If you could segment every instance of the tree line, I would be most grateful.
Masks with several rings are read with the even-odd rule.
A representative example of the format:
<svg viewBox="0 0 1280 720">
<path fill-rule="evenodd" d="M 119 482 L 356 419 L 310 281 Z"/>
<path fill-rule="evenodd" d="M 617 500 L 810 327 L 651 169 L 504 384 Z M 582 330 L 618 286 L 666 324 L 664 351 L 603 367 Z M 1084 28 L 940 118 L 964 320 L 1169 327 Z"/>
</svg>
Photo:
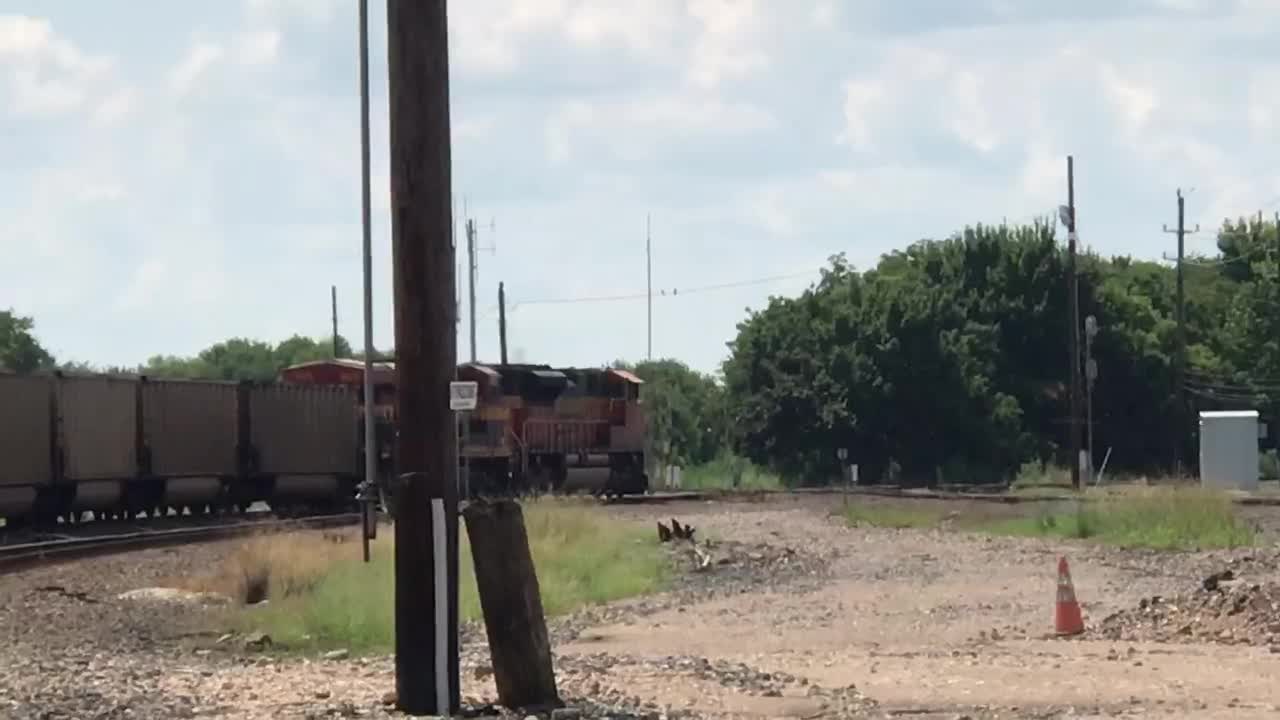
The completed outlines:
<svg viewBox="0 0 1280 720">
<path fill-rule="evenodd" d="M 776 298 L 741 322 L 723 371 L 735 443 L 751 460 L 768 464 L 792 479 L 838 475 L 835 448 L 846 447 L 865 477 L 913 483 L 1009 481 L 1026 463 L 1069 463 L 1069 314 L 1066 252 L 1049 220 L 1025 226 L 975 226 L 942 241 L 923 241 L 883 257 L 875 267 L 860 273 L 839 256 L 832 259 L 819 282 L 797 298 Z M 1148 473 L 1170 472 L 1180 460 L 1194 470 L 1196 410 L 1248 407 L 1273 417 L 1280 392 L 1280 250 L 1275 224 L 1256 219 L 1225 223 L 1218 235 L 1219 256 L 1184 261 L 1185 354 L 1178 351 L 1176 269 L 1165 263 L 1087 253 L 1077 256 L 1080 318 L 1095 317 L 1098 329 L 1089 349 L 1098 371 L 1091 394 L 1096 461 L 1110 449 L 1109 469 Z M 1178 358 L 1186 358 L 1180 381 Z"/>
<path fill-rule="evenodd" d="M 59 361 L 41 345 L 34 331 L 34 319 L 8 311 L 0 311 L 0 368 L 17 373 L 56 370 L 73 372 L 147 375 L 151 377 L 231 381 L 246 380 L 266 382 L 276 379 L 283 368 L 300 363 L 336 357 L 363 359 L 363 353 L 354 352 L 344 336 L 312 338 L 296 334 L 277 343 L 238 337 L 216 343 L 192 356 L 156 355 L 135 366 L 99 365 L 81 361 L 65 360 Z"/>
<path fill-rule="evenodd" d="M 883 256 L 873 268 L 858 270 L 842 255 L 833 256 L 818 281 L 797 297 L 774 297 L 742 320 L 718 375 L 699 373 L 673 358 L 641 363 L 617 362 L 645 379 L 652 451 L 663 463 L 697 465 L 724 455 L 741 456 L 796 483 L 824 482 L 840 474 L 836 450 L 844 447 L 866 481 L 985 483 L 1010 479 L 1029 463 L 1064 465 L 1069 462 L 1069 314 L 1066 251 L 1050 219 L 1026 225 L 971 226 L 943 240 L 925 240 Z M 1184 264 L 1185 344 L 1179 345 L 1176 269 L 1170 263 L 1084 252 L 1077 257 L 1080 317 L 1094 316 L 1098 330 L 1088 345 L 1098 373 L 1091 389 L 1095 464 L 1109 451 L 1108 472 L 1169 472 L 1180 461 L 1194 468 L 1196 410 L 1253 407 L 1269 420 L 1280 410 L 1280 238 L 1275 224 L 1257 218 L 1223 223 L 1214 257 L 1189 257 Z M 333 356 L 333 340 L 296 336 L 275 344 L 239 338 L 218 343 L 192 357 L 156 356 L 132 371 L 167 377 L 270 380 L 289 364 Z M 58 365 L 34 338 L 32 320 L 0 312 L 0 364 L 18 372 Z M 339 338 L 338 355 L 355 356 L 345 339 Z"/>
</svg>

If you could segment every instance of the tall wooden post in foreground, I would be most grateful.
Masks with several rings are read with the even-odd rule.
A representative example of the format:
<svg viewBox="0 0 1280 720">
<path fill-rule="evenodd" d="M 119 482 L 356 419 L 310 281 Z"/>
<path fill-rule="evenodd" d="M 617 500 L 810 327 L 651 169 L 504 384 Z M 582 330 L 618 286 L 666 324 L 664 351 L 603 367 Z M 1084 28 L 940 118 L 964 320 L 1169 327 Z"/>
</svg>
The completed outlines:
<svg viewBox="0 0 1280 720">
<path fill-rule="evenodd" d="M 395 536 L 395 615 L 396 685 L 399 708 L 410 714 L 453 714 L 460 705 L 457 634 L 457 560 L 458 516 L 456 434 L 448 394 L 456 363 L 455 251 L 452 244 L 450 119 L 446 0 L 387 0 L 391 175 L 399 466 Z"/>
<path fill-rule="evenodd" d="M 500 705 L 510 708 L 555 707 L 562 704 L 557 691 L 549 640 L 539 588 L 520 505 L 512 500 L 470 502 L 464 512 Z"/>
</svg>

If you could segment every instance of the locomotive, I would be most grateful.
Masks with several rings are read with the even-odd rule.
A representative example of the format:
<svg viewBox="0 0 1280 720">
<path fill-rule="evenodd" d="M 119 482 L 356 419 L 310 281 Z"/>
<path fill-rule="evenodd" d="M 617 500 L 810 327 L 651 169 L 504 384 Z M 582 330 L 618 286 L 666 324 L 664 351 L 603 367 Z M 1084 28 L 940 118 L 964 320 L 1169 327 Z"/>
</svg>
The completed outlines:
<svg viewBox="0 0 1280 720">
<path fill-rule="evenodd" d="M 588 491 L 597 494 L 643 494 L 649 489 L 645 465 L 646 420 L 639 394 L 643 380 L 626 370 L 610 368 L 555 368 L 549 365 L 463 363 L 456 368 L 457 379 L 477 383 L 477 408 L 458 417 L 459 461 L 464 470 L 462 496 L 518 495 L 527 493 Z M 392 363 L 374 363 L 375 411 L 378 415 L 379 474 L 385 477 L 395 471 L 393 454 L 395 373 Z M 345 385 L 362 394 L 363 363 L 351 359 L 318 360 L 285 368 L 280 375 L 284 382 L 302 385 Z"/>
</svg>

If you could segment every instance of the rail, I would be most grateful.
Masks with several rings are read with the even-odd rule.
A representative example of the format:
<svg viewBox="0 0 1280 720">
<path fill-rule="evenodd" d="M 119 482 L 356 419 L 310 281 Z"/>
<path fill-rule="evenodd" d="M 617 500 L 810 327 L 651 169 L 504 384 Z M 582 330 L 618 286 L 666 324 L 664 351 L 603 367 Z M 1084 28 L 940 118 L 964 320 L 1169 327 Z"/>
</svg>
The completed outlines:
<svg viewBox="0 0 1280 720">
<path fill-rule="evenodd" d="M 361 518 L 357 512 L 299 518 L 237 522 L 206 526 L 128 532 L 103 535 L 65 538 L 0 546 L 0 576 L 29 568 L 73 560 L 112 554 L 233 538 L 260 532 L 328 528 L 359 524 Z"/>
</svg>

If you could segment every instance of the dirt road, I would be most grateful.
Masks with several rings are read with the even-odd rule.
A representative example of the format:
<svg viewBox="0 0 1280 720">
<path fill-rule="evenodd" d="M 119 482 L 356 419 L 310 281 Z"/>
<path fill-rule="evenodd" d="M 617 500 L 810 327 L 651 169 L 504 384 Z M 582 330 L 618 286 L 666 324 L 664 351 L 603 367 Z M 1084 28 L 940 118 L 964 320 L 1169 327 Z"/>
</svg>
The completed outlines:
<svg viewBox="0 0 1280 720">
<path fill-rule="evenodd" d="M 676 516 L 717 537 L 758 540 L 825 554 L 831 559 L 831 577 L 822 587 L 805 593 L 780 589 L 663 612 L 632 623 L 594 627 L 559 652 L 643 657 L 692 656 L 741 663 L 764 672 L 794 675 L 828 688 L 852 684 L 879 705 L 874 714 L 919 717 L 1106 717 L 1273 718 L 1280 709 L 1280 687 L 1272 680 L 1280 670 L 1280 656 L 1263 647 L 1180 644 L 1123 643 L 1091 638 L 1064 640 L 1052 638 L 1057 557 L 1067 556 L 1088 623 L 1136 605 L 1144 598 L 1187 590 L 1232 559 L 1253 556 L 1253 582 L 1276 579 L 1275 552 L 1168 554 L 1122 551 L 1086 545 L 992 538 L 942 531 L 851 529 L 828 517 L 831 500 L 791 500 L 768 506 L 687 506 L 629 511 L 630 516 Z M 806 686 L 794 685 L 781 697 L 757 697 L 715 683 L 693 682 L 638 666 L 640 671 L 614 670 L 611 680 L 702 713 L 726 712 L 743 717 L 805 717 L 821 712 L 820 704 L 806 696 Z"/>
<path fill-rule="evenodd" d="M 1247 584 L 1280 580 L 1280 553 L 1272 547 L 1234 552 L 1176 554 L 1123 551 L 1085 544 L 991 538 L 947 530 L 890 530 L 846 527 L 831 515 L 839 497 L 774 497 L 767 502 L 685 502 L 666 506 L 615 506 L 606 511 L 649 524 L 675 517 L 712 540 L 710 568 L 683 577 L 672 592 L 585 611 L 551 622 L 560 693 L 585 708 L 582 717 L 833 718 L 960 720 L 1150 717 L 1249 720 L 1280 714 L 1280 652 L 1280 600 L 1262 609 L 1267 635 L 1246 646 L 1188 637 L 1175 644 L 1107 640 L 1098 629 L 1102 619 L 1157 595 L 1173 599 L 1224 567 L 1233 567 Z M 116 594 L 209 565 L 232 546 L 213 545 L 108 558 L 7 576 L 0 589 L 0 717 L 111 718 L 215 717 L 225 719 L 352 717 L 398 717 L 383 701 L 395 684 L 391 659 L 267 656 L 209 639 L 204 648 L 165 629 L 165 616 L 200 613 L 200 609 L 156 608 L 119 601 Z M 1052 638 L 1057 559 L 1066 555 L 1090 630 L 1082 639 Z M 463 635 L 463 695 L 478 702 L 495 697 L 484 637 L 476 627 Z M 952 503 L 948 512 L 1006 514 L 1011 510 Z"/>
</svg>

